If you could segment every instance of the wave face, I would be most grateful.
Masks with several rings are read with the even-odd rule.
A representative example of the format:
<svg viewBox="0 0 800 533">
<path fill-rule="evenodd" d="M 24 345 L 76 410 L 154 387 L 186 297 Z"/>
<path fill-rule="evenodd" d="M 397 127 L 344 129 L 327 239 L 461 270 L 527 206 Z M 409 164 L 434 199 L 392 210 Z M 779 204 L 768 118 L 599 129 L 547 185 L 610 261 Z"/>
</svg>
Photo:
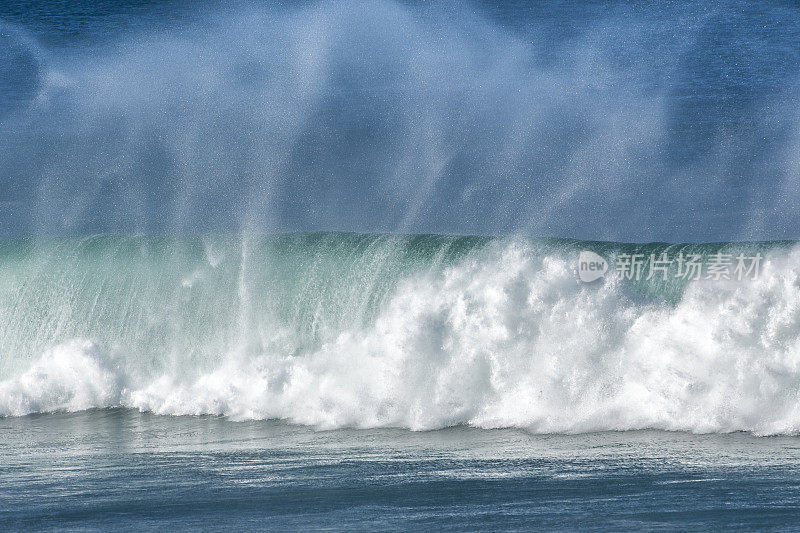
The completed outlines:
<svg viewBox="0 0 800 533">
<path fill-rule="evenodd" d="M 622 253 L 691 250 L 704 254 L 738 245 L 637 246 L 573 241 L 325 233 L 242 238 L 91 237 L 78 240 L 2 242 L 0 254 L 0 416 L 122 406 L 168 415 L 218 414 L 237 419 L 282 419 L 324 428 L 394 426 L 426 430 L 460 424 L 484 427 L 523 427 L 535 432 L 579 432 L 649 428 L 703 432 L 751 431 L 757 434 L 797 433 L 800 427 L 800 249 L 791 243 L 753 244 L 765 256 L 758 278 L 739 281 L 630 282 L 613 275 L 588 284 L 576 280 L 577 252 L 587 248 L 612 259 Z"/>
</svg>

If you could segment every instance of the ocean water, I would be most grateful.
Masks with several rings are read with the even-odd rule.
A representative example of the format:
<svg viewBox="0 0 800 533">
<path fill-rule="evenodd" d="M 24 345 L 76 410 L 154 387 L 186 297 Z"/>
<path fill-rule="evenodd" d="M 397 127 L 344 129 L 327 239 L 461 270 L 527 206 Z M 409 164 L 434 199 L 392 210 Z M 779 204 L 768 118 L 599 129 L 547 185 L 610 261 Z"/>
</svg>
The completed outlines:
<svg viewBox="0 0 800 533">
<path fill-rule="evenodd" d="M 250 237 L 100 237 L 5 241 L 0 248 L 2 315 L 0 322 L 0 455 L 0 525 L 9 529 L 209 528 L 362 529 L 751 529 L 796 527 L 800 494 L 797 481 L 800 378 L 800 248 L 789 242 L 701 245 L 633 245 L 562 240 L 316 233 Z M 578 281 L 578 256 L 590 249 L 613 264 L 627 254 L 763 255 L 757 277 L 685 280 L 676 277 L 630 280 L 611 273 L 589 284 Z"/>
<path fill-rule="evenodd" d="M 797 2 L 443 1 L 348 0 L 241 2 L 0 0 L 0 530 L 276 529 L 435 530 L 770 530 L 798 530 L 800 403 L 800 7 Z M 586 283 L 581 256 L 609 270 Z M 686 276 L 686 257 L 704 265 L 702 276 Z M 758 262 L 755 271 L 738 271 L 740 258 Z M 623 268 L 637 257 L 641 276 Z"/>
<path fill-rule="evenodd" d="M 797 438 L 790 437 L 761 438 L 741 433 L 700 435 L 656 431 L 608 432 L 573 435 L 535 435 L 519 429 L 482 430 L 462 426 L 427 432 L 390 429 L 315 431 L 307 427 L 267 421 L 234 422 L 218 417 L 164 417 L 130 410 L 114 409 L 0 419 L 0 527 L 7 530 L 160 530 L 168 529 L 383 530 L 706 530 L 795 530 L 800 499 Z"/>
</svg>

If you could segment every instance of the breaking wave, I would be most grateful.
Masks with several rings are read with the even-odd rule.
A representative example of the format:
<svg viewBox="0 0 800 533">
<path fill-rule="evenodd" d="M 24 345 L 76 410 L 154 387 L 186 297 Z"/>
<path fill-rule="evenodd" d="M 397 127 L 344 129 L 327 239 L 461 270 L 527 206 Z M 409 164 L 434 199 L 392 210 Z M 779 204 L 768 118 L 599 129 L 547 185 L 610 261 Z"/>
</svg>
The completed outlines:
<svg viewBox="0 0 800 533">
<path fill-rule="evenodd" d="M 581 432 L 651 428 L 697 432 L 747 431 L 762 435 L 800 433 L 800 248 L 791 243 L 644 246 L 560 240 L 320 233 L 257 237 L 94 237 L 81 239 L 4 241 L 0 250 L 0 416 L 121 406 L 166 415 L 220 414 L 235 419 L 281 419 L 322 428 L 391 426 L 423 430 L 463 424 L 487 428 L 518 427 L 535 432 Z M 592 250 L 611 261 L 623 253 L 675 253 L 688 249 L 703 255 L 750 246 L 765 255 L 758 277 L 744 280 L 628 281 L 612 274 L 592 283 L 580 283 L 575 272 L 579 250 Z"/>
</svg>

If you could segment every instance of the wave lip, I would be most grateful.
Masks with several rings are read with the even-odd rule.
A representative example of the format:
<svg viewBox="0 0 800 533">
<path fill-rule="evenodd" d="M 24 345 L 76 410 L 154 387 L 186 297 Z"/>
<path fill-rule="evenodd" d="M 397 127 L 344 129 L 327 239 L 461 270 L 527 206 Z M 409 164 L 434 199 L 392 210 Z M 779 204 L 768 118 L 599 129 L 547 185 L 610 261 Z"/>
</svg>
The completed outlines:
<svg viewBox="0 0 800 533">
<path fill-rule="evenodd" d="M 10 347 L 0 383 L 0 416 L 121 406 L 167 415 L 220 414 L 235 419 L 280 419 L 321 427 L 401 427 L 424 430 L 462 424 L 487 428 L 518 427 L 539 433 L 572 433 L 614 430 L 659 429 L 696 432 L 746 431 L 761 435 L 798 433 L 800 426 L 800 249 L 788 243 L 759 245 L 765 259 L 757 279 L 689 281 L 681 284 L 639 283 L 609 276 L 590 283 L 579 282 L 575 269 L 580 250 L 588 247 L 607 258 L 630 251 L 630 245 L 513 239 L 333 234 L 308 234 L 242 241 L 227 239 L 98 238 L 44 245 L 6 244 L 0 257 L 7 275 L 0 291 L 22 294 L 5 310 L 0 335 Z M 744 245 L 692 245 L 708 253 Z"/>
</svg>

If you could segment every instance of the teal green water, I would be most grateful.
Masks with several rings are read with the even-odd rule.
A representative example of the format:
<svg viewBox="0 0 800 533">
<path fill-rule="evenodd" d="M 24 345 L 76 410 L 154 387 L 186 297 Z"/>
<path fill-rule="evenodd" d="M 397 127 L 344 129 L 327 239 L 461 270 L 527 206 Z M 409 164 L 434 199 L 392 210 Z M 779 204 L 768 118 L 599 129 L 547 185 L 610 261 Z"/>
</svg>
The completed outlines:
<svg viewBox="0 0 800 533">
<path fill-rule="evenodd" d="M 297 354 L 314 349 L 347 329 L 368 327 L 402 279 L 427 272 L 439 272 L 469 256 L 477 258 L 488 245 L 515 242 L 511 239 L 425 235 L 414 236 L 338 233 L 316 233 L 253 237 L 221 236 L 200 237 L 104 236 L 56 240 L 12 240 L 0 242 L 0 291 L 4 304 L 0 310 L 0 377 L 10 375 L 22 362 L 39 355 L 48 346 L 74 338 L 102 338 L 109 346 L 126 347 L 150 358 L 156 366 L 175 357 L 188 357 L 201 369 L 208 360 L 234 343 L 283 342 L 285 349 Z M 540 255 L 572 260 L 580 250 L 591 250 L 613 262 L 619 254 L 640 254 L 644 257 L 643 272 L 647 272 L 651 254 L 698 254 L 704 262 L 717 251 L 754 253 L 791 248 L 792 242 L 688 244 L 676 245 L 657 243 L 641 245 L 556 239 L 532 241 L 519 241 Z M 668 279 L 632 280 L 626 284 L 643 298 L 678 302 L 687 282 L 675 277 L 673 264 Z M 265 339 L 279 329 L 283 339 Z"/>
<path fill-rule="evenodd" d="M 369 327 L 386 302 L 393 297 L 399 281 L 432 272 L 438 273 L 467 259 L 480 261 L 487 250 L 515 243 L 542 257 L 574 261 L 580 250 L 591 250 L 609 259 L 613 273 L 614 259 L 621 254 L 642 254 L 645 273 L 652 255 L 698 254 L 704 262 L 717 251 L 754 253 L 791 248 L 792 242 L 689 244 L 682 245 L 601 243 L 560 239 L 538 240 L 461 236 L 316 233 L 253 237 L 222 236 L 192 237 L 134 236 L 102 236 L 55 240 L 12 240 L 0 242 L 0 296 L 4 303 L 0 309 L 0 378 L 10 376 L 54 344 L 76 338 L 100 338 L 107 346 L 133 351 L 147 360 L 146 365 L 158 367 L 179 358 L 202 371 L 215 363 L 219 354 L 235 344 L 245 349 L 259 349 L 259 345 L 279 343 L 286 352 L 298 355 L 318 348 L 344 331 Z M 660 276 L 625 282 L 634 297 L 673 303 L 679 301 L 687 281 L 675 277 L 673 264 L 667 281 Z"/>
<path fill-rule="evenodd" d="M 486 245 L 490 239 L 477 237 L 403 236 L 322 233 L 250 238 L 232 236 L 187 238 L 102 236 L 62 240 L 19 240 L 0 242 L 0 296 L 4 304 L 0 310 L 0 377 L 6 376 L 50 346 L 74 338 L 98 338 L 111 347 L 123 347 L 150 359 L 156 367 L 176 357 L 187 358 L 200 368 L 234 343 L 281 342 L 292 354 L 311 350 L 348 328 L 366 328 L 399 281 L 414 273 L 442 269 Z M 284 339 L 265 338 L 279 333 Z"/>
</svg>

